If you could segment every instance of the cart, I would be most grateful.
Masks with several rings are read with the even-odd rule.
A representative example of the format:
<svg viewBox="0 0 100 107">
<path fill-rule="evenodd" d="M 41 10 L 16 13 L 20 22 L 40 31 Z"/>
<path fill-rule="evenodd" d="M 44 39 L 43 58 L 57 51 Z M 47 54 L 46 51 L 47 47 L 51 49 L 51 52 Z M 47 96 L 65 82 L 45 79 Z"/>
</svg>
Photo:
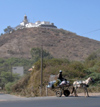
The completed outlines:
<svg viewBox="0 0 100 107">
<path fill-rule="evenodd" d="M 68 97 L 70 94 L 69 87 L 71 86 L 69 82 L 70 81 L 63 80 L 65 81 L 62 81 L 59 85 L 55 86 L 54 84 L 56 83 L 56 80 L 53 80 L 52 82 L 51 80 L 47 86 L 47 88 L 48 88 L 56 92 L 56 96 L 59 97 L 60 97 L 64 94 L 65 97 Z"/>
</svg>

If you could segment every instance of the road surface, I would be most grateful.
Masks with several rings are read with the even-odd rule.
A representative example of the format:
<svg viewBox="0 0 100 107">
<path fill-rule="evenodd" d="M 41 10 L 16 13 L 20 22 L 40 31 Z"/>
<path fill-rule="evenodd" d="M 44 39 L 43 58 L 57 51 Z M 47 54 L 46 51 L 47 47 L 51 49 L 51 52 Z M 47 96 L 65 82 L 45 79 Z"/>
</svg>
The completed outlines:
<svg viewBox="0 0 100 107">
<path fill-rule="evenodd" d="M 86 98 L 84 96 L 76 97 L 36 97 L 28 98 L 20 97 L 12 96 L 8 94 L 1 94 L 0 97 L 0 107 L 100 107 L 100 96 L 93 96 Z"/>
</svg>

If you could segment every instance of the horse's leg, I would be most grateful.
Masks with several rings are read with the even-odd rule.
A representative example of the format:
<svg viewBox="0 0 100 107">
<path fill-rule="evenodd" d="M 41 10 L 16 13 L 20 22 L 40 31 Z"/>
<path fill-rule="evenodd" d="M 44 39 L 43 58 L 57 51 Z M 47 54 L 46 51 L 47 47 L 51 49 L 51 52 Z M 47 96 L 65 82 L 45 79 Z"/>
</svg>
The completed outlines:
<svg viewBox="0 0 100 107">
<path fill-rule="evenodd" d="M 89 97 L 89 96 L 88 92 L 87 87 L 84 87 L 85 97 Z"/>
<path fill-rule="evenodd" d="M 86 89 L 87 97 L 89 97 L 88 90 L 86 86 Z"/>
<path fill-rule="evenodd" d="M 83 87 L 84 91 L 84 95 L 86 98 L 86 91 L 85 87 Z"/>
<path fill-rule="evenodd" d="M 76 97 L 76 86 L 75 88 L 73 85 L 71 95 L 73 92 Z"/>
<path fill-rule="evenodd" d="M 79 96 L 77 94 L 77 87 L 75 87 L 74 93 L 75 97 Z"/>
</svg>

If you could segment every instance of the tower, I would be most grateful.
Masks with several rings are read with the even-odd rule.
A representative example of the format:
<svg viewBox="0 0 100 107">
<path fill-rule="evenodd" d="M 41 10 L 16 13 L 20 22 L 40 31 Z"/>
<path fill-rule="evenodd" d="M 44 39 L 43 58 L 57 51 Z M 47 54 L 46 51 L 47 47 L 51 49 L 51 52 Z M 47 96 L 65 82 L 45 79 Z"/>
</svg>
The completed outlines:
<svg viewBox="0 0 100 107">
<path fill-rule="evenodd" d="M 25 25 L 26 23 L 27 25 L 28 21 L 27 16 L 25 14 L 24 19 L 23 21 Z"/>
</svg>

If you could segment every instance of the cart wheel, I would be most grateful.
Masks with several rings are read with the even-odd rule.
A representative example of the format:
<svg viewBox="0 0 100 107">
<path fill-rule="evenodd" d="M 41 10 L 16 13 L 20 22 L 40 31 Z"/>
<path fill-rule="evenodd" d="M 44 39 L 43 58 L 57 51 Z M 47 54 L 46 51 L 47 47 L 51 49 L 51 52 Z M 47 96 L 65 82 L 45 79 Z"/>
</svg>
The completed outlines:
<svg viewBox="0 0 100 107">
<path fill-rule="evenodd" d="M 56 95 L 57 97 L 61 97 L 62 96 L 62 92 L 60 91 L 56 91 Z"/>
<path fill-rule="evenodd" d="M 66 97 L 70 95 L 70 91 L 68 90 L 64 90 L 64 94 Z"/>
</svg>

